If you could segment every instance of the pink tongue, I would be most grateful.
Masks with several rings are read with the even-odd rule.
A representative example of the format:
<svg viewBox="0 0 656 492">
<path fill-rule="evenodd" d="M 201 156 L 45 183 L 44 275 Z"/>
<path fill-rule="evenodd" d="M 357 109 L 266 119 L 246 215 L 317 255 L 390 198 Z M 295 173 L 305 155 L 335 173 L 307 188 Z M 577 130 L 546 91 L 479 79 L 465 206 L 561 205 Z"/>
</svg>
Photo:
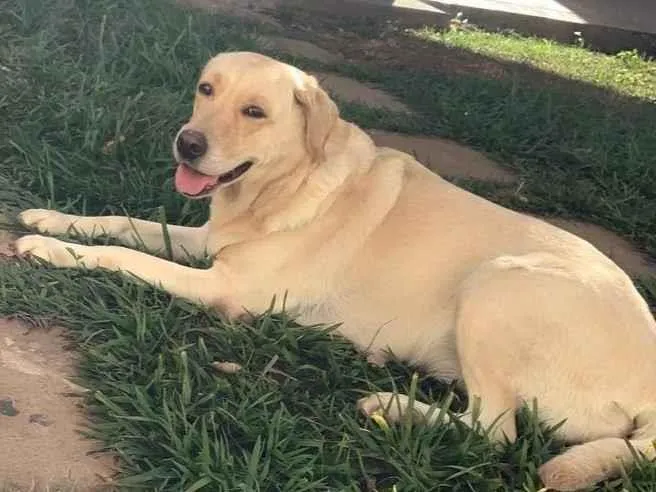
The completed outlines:
<svg viewBox="0 0 656 492">
<path fill-rule="evenodd" d="M 197 195 L 203 192 L 204 189 L 216 185 L 217 177 L 213 176 L 209 176 L 198 172 L 183 163 L 180 163 L 177 168 L 175 176 L 175 186 L 178 191 L 190 195 Z"/>
</svg>

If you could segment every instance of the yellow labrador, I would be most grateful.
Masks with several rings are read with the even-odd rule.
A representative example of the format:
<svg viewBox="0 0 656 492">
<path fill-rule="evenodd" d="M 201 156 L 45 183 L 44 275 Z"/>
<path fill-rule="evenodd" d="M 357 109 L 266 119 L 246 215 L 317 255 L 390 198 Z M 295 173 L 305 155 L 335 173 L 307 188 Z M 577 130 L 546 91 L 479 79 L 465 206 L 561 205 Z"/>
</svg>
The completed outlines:
<svg viewBox="0 0 656 492">
<path fill-rule="evenodd" d="M 380 364 L 388 348 L 398 357 L 423 364 L 441 378 L 463 380 L 472 400 L 481 402 L 479 421 L 495 440 L 517 437 L 513 413 L 522 402 L 537 398 L 541 419 L 553 423 L 566 419 L 558 435 L 575 446 L 543 465 L 539 473 L 546 487 L 570 491 L 616 475 L 635 459 L 626 440 L 637 450 L 653 458 L 656 433 L 656 323 L 627 274 L 588 242 L 546 223 L 503 208 L 446 182 L 403 152 L 377 147 L 360 128 L 340 118 L 336 106 L 311 75 L 257 53 L 223 53 L 207 63 L 199 81 L 192 116 L 176 136 L 173 150 L 177 163 L 175 187 L 189 198 L 211 197 L 211 217 L 203 227 L 169 226 L 174 255 L 211 253 L 215 258 L 210 269 L 191 268 L 124 247 L 76 245 L 36 234 L 17 240 L 17 252 L 42 258 L 59 267 L 103 268 L 133 274 L 177 296 L 215 307 L 232 317 L 268 309 L 273 295 L 284 296 L 304 324 L 343 322 L 340 332 Z M 105 232 L 131 247 L 143 240 L 152 249 L 164 249 L 160 224 L 114 216 L 82 217 L 37 209 L 22 212 L 22 223 L 41 232 L 64 233 L 72 227 L 86 234 Z M 384 409 L 392 421 L 408 410 L 408 397 L 383 393 L 361 399 L 358 407 L 367 414 Z M 428 406 L 418 402 L 414 409 L 427 414 Z"/>
</svg>

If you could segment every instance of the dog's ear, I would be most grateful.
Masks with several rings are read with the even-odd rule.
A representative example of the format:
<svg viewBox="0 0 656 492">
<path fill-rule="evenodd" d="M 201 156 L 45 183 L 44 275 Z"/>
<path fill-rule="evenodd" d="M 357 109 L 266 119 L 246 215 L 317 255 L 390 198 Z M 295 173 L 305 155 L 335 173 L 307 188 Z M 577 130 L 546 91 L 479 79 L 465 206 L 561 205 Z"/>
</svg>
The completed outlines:
<svg viewBox="0 0 656 492">
<path fill-rule="evenodd" d="M 338 107 L 321 87 L 314 76 L 303 74 L 301 82 L 294 92 L 295 98 L 302 108 L 305 118 L 305 134 L 306 146 L 313 161 L 318 162 L 325 160 L 325 147 L 330 134 L 334 128 L 339 117 Z"/>
</svg>

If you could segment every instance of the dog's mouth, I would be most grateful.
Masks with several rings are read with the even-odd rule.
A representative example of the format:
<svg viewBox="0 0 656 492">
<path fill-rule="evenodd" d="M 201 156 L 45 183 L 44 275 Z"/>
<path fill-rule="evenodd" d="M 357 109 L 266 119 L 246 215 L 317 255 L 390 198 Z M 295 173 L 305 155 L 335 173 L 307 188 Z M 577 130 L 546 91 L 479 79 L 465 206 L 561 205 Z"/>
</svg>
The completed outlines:
<svg viewBox="0 0 656 492">
<path fill-rule="evenodd" d="M 246 173 L 253 165 L 253 161 L 246 161 L 229 171 L 217 176 L 208 175 L 195 170 L 185 162 L 179 162 L 175 176 L 175 186 L 177 191 L 189 197 L 196 198 L 204 197 L 211 193 L 221 185 L 225 185 L 233 182 Z"/>
</svg>

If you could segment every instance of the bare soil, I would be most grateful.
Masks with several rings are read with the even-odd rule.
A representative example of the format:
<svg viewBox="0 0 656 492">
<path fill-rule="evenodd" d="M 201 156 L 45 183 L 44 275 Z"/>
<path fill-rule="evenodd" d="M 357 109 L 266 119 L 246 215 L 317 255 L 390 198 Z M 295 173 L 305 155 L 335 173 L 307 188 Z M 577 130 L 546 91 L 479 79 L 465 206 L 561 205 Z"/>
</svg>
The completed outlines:
<svg viewBox="0 0 656 492">
<path fill-rule="evenodd" d="M 32 328 L 18 320 L 0 319 L 0 448 L 2 452 L 0 463 L 0 480 L 12 485 L 10 490 L 40 490 L 65 484 L 67 490 L 95 490 L 103 488 L 113 473 L 113 459 L 105 454 L 94 453 L 97 449 L 97 444 L 81 435 L 87 421 L 82 403 L 83 389 L 71 382 L 75 364 L 74 353 L 65 349 L 66 339 L 62 336 L 63 330 L 58 328 Z"/>
</svg>

